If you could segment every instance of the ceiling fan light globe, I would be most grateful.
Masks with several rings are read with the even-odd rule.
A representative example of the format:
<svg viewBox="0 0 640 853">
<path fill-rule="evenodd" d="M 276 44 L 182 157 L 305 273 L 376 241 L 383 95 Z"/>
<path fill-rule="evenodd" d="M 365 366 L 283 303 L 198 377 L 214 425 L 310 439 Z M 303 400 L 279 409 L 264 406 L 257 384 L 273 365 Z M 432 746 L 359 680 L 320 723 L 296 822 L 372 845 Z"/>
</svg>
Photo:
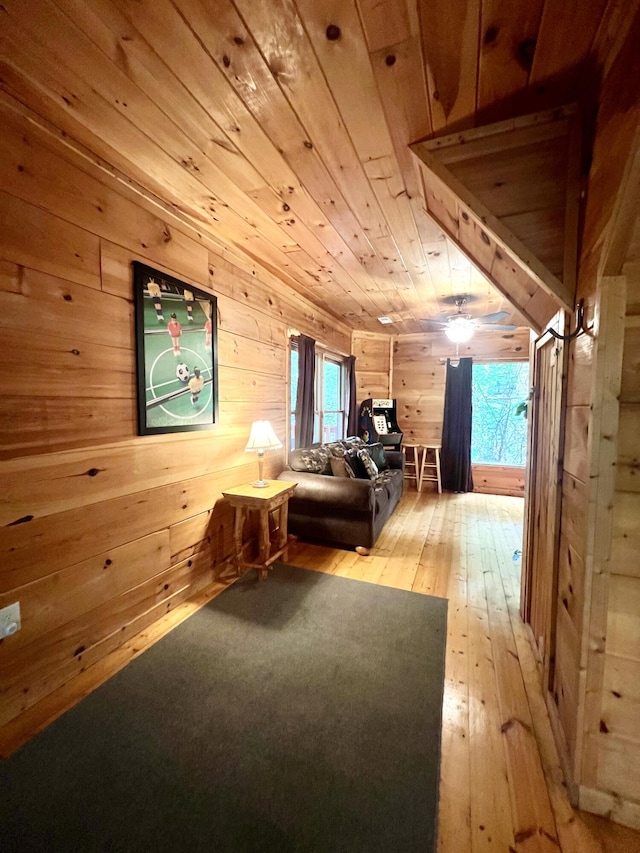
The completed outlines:
<svg viewBox="0 0 640 853">
<path fill-rule="evenodd" d="M 445 331 L 447 338 L 455 343 L 463 343 L 469 340 L 475 331 L 475 327 L 472 321 L 466 318 L 461 317 L 451 320 Z"/>
</svg>

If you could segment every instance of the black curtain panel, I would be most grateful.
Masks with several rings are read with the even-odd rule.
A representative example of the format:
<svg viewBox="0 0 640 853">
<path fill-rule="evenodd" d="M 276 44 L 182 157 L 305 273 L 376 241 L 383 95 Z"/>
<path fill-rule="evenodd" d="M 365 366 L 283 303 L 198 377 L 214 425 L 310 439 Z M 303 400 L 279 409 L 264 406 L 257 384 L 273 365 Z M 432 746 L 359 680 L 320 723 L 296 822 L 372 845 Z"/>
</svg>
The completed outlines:
<svg viewBox="0 0 640 853">
<path fill-rule="evenodd" d="M 358 435 L 359 425 L 359 409 L 357 400 L 356 379 L 356 357 L 352 355 L 348 357 L 346 361 L 347 369 L 348 397 L 347 422 L 347 436 L 353 436 Z"/>
<path fill-rule="evenodd" d="M 313 443 L 315 370 L 315 340 L 301 334 L 297 339 L 298 357 L 298 373 L 297 402 L 295 416 L 295 448 L 307 447 Z"/>
<path fill-rule="evenodd" d="M 443 489 L 455 492 L 468 492 L 473 490 L 471 463 L 472 409 L 472 358 L 461 358 L 455 366 L 447 359 L 442 445 L 441 454 L 441 476 Z"/>
</svg>

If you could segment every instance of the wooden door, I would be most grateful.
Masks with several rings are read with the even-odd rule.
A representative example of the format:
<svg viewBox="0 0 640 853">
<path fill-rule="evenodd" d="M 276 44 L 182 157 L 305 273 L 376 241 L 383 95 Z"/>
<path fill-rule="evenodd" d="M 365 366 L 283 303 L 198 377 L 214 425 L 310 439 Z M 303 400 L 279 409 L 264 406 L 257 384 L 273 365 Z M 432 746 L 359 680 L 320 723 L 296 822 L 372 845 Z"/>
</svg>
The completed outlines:
<svg viewBox="0 0 640 853">
<path fill-rule="evenodd" d="M 521 612 L 524 620 L 530 625 L 535 649 L 543 669 L 543 685 L 546 691 L 552 683 L 555 642 L 556 603 L 562 467 L 562 451 L 564 427 L 564 400 L 566 381 L 565 344 L 547 332 L 533 345 L 532 362 L 533 395 L 530 404 L 531 424 L 527 474 L 521 596 Z"/>
</svg>

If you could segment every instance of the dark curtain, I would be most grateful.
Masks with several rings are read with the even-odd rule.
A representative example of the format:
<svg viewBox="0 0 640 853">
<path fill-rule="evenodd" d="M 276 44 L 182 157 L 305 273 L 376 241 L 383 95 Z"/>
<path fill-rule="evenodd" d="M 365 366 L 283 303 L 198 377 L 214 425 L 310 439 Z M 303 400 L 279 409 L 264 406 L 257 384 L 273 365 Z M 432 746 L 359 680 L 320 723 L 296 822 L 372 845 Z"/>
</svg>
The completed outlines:
<svg viewBox="0 0 640 853">
<path fill-rule="evenodd" d="M 357 400 L 356 381 L 356 356 L 349 356 L 346 361 L 347 369 L 348 397 L 347 420 L 347 436 L 357 436 L 359 433 L 359 409 Z"/>
<path fill-rule="evenodd" d="M 308 447 L 313 443 L 315 371 L 315 340 L 301 334 L 297 339 L 298 359 L 298 380 L 295 419 L 295 448 Z"/>
<path fill-rule="evenodd" d="M 441 476 L 443 489 L 455 492 L 468 492 L 473 490 L 471 463 L 472 401 L 472 358 L 461 358 L 455 367 L 447 360 L 442 444 L 441 455 Z"/>
</svg>

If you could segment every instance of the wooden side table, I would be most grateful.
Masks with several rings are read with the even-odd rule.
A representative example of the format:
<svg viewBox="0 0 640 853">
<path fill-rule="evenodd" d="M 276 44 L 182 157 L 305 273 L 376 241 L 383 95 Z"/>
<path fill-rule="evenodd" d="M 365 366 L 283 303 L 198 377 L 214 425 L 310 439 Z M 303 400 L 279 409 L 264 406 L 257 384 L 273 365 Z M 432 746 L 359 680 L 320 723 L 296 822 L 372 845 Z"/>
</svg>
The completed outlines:
<svg viewBox="0 0 640 853">
<path fill-rule="evenodd" d="M 234 525 L 235 560 L 238 573 L 247 568 L 255 568 L 260 579 L 265 579 L 272 565 L 281 555 L 285 554 L 289 543 L 296 538 L 287 534 L 288 514 L 288 500 L 298 484 L 293 482 L 279 481 L 267 481 L 268 486 L 260 488 L 247 483 L 222 492 L 223 496 L 234 509 L 235 516 Z M 251 511 L 257 511 L 259 515 L 259 528 L 258 557 L 256 562 L 249 562 L 244 559 L 244 551 L 250 543 L 243 543 L 243 529 L 245 520 Z M 272 538 L 270 528 L 270 519 L 273 513 L 275 527 Z"/>
</svg>

